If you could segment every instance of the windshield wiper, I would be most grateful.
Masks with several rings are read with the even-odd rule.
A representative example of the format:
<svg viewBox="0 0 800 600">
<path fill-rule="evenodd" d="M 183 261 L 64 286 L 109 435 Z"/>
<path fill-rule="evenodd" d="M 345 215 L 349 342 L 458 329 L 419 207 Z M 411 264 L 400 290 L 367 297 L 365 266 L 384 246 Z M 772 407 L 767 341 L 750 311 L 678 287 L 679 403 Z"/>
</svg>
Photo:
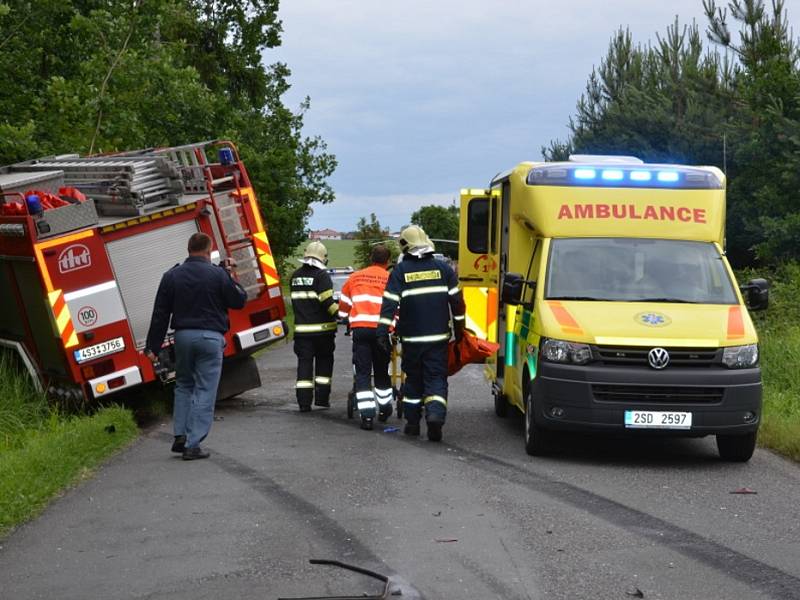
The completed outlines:
<svg viewBox="0 0 800 600">
<path fill-rule="evenodd" d="M 546 299 L 549 300 L 558 300 L 589 301 L 605 301 L 608 299 L 594 297 L 584 296 L 551 296 Z"/>
<path fill-rule="evenodd" d="M 652 297 L 648 298 L 644 298 L 630 299 L 626 301 L 631 302 L 652 302 L 675 303 L 687 303 L 694 304 L 699 303 L 696 301 L 683 299 L 679 298 L 669 297 Z"/>
</svg>

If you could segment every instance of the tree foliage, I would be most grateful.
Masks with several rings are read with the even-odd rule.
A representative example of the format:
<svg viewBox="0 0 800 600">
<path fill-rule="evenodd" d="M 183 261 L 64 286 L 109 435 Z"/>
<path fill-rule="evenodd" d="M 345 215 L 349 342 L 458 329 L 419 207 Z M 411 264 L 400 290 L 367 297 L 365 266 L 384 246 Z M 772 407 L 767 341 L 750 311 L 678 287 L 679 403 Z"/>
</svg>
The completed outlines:
<svg viewBox="0 0 800 600">
<path fill-rule="evenodd" d="M 787 24 L 788 18 L 783 0 L 774 0 L 768 7 L 763 0 L 728 0 L 724 7 L 711 0 L 703 0 L 708 22 L 706 36 L 711 43 L 705 45 L 698 25 L 681 25 L 677 19 L 652 44 L 634 45 L 630 30 L 619 30 L 611 40 L 607 54 L 592 73 L 569 124 L 571 135 L 567 141 L 555 141 L 542 151 L 548 160 L 563 160 L 572 152 L 603 154 L 633 154 L 646 161 L 714 165 L 726 170 L 728 181 L 727 237 L 729 254 L 740 266 L 758 258 L 769 260 L 800 257 L 800 50 Z"/>
<path fill-rule="evenodd" d="M 326 180 L 337 165 L 322 139 L 302 136 L 303 116 L 310 106 L 307 98 L 295 112 L 283 105 L 282 96 L 289 88 L 290 71 L 282 62 L 266 66 L 262 55 L 280 44 L 281 24 L 278 18 L 278 0 L 6 0 L 0 7 L 0 54 L 0 165 L 49 154 L 72 152 L 103 152 L 134 148 L 180 144 L 224 137 L 237 143 L 257 191 L 270 229 L 271 246 L 279 257 L 285 257 L 301 242 L 311 202 L 332 202 L 334 195 Z"/>
<path fill-rule="evenodd" d="M 354 252 L 355 258 L 359 269 L 371 265 L 370 256 L 372 248 L 376 243 L 384 243 L 390 251 L 390 265 L 395 262 L 400 252 L 398 244 L 393 240 L 389 239 L 389 231 L 381 226 L 375 214 L 371 213 L 368 219 L 364 217 L 360 218 L 357 224 L 357 232 L 355 238 L 358 242 Z"/>
<path fill-rule="evenodd" d="M 457 260 L 459 228 L 459 210 L 457 206 L 426 205 L 414 212 L 411 217 L 411 223 L 418 225 L 423 228 L 429 237 L 434 239 L 437 250 Z M 457 243 L 448 243 L 440 240 L 452 240 Z"/>
</svg>

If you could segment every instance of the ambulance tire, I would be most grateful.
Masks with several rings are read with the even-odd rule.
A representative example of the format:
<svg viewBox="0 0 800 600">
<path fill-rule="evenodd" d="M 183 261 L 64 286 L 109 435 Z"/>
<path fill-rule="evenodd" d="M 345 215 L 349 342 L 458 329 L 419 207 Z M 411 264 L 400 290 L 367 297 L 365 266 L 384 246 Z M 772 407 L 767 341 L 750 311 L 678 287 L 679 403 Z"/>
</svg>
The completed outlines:
<svg viewBox="0 0 800 600">
<path fill-rule="evenodd" d="M 354 419 L 354 414 L 355 394 L 353 391 L 349 391 L 347 399 L 347 415 L 348 419 Z"/>
<path fill-rule="evenodd" d="M 719 455 L 722 460 L 728 462 L 746 462 L 750 460 L 755 450 L 757 434 L 755 431 L 744 435 L 717 435 L 716 438 Z"/>
<path fill-rule="evenodd" d="M 533 400 L 530 386 L 526 386 L 525 397 L 525 412 L 524 416 L 525 434 L 525 448 L 528 455 L 533 456 L 542 456 L 547 454 L 549 446 L 548 441 L 548 432 L 544 430 L 535 423 Z"/>
<path fill-rule="evenodd" d="M 509 404 L 504 394 L 495 391 L 494 396 L 494 408 L 496 416 L 500 418 L 504 418 L 508 417 L 509 413 Z"/>
</svg>

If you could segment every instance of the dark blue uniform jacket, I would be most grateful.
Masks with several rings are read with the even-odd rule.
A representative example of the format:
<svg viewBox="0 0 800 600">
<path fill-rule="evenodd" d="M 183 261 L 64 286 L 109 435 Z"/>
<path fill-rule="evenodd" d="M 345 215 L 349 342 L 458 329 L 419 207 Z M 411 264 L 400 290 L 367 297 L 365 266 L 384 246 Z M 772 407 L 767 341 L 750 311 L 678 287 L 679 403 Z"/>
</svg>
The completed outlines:
<svg viewBox="0 0 800 600">
<path fill-rule="evenodd" d="M 247 295 L 244 289 L 232 279 L 226 270 L 213 264 L 201 257 L 189 256 L 184 263 L 175 266 L 163 275 L 157 293 L 146 344 L 146 349 L 157 355 L 161 348 L 171 320 L 173 330 L 192 329 L 211 330 L 225 333 L 229 328 L 228 309 L 240 309 L 244 307 Z"/>
</svg>

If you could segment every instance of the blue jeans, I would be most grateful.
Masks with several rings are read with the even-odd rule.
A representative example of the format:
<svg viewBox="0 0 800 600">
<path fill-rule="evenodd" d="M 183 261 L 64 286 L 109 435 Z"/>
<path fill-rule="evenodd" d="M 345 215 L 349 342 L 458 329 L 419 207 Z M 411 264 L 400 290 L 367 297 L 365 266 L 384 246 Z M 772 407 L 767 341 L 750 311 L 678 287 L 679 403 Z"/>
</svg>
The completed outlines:
<svg viewBox="0 0 800 600">
<path fill-rule="evenodd" d="M 183 329 L 175 332 L 176 380 L 173 416 L 175 436 L 186 435 L 186 447 L 197 447 L 208 435 L 213 419 L 214 409 L 221 372 L 225 340 L 221 333 L 209 330 Z"/>
</svg>

